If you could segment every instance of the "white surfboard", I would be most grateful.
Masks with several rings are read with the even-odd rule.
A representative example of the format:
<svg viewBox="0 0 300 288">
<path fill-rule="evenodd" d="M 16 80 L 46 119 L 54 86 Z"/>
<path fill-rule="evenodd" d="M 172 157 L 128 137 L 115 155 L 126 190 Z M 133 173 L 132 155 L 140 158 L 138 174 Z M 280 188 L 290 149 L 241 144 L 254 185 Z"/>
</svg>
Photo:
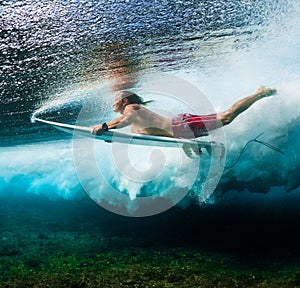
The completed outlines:
<svg viewBox="0 0 300 288">
<path fill-rule="evenodd" d="M 174 138 L 149 135 L 127 133 L 115 130 L 110 130 L 105 132 L 101 135 L 96 135 L 92 134 L 92 128 L 90 127 L 67 124 L 45 120 L 38 118 L 34 118 L 33 121 L 37 121 L 45 124 L 50 125 L 60 130 L 68 133 L 85 137 L 90 137 L 107 142 L 111 143 L 115 142 L 122 143 L 137 145 L 149 146 L 170 147 L 180 148 L 185 144 L 199 147 L 200 148 L 206 148 L 210 149 L 213 146 L 223 147 L 223 144 L 214 142 L 202 141 L 196 139 L 192 139 Z"/>
</svg>

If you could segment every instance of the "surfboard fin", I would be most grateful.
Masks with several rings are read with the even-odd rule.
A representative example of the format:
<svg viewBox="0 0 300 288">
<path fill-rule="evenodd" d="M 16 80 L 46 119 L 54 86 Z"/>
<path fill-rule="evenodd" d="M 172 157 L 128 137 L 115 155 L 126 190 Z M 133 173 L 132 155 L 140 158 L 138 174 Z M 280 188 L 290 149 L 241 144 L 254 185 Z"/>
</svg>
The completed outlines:
<svg viewBox="0 0 300 288">
<path fill-rule="evenodd" d="M 206 150 L 211 157 L 212 154 L 212 147 L 209 145 L 205 147 Z"/>
</svg>

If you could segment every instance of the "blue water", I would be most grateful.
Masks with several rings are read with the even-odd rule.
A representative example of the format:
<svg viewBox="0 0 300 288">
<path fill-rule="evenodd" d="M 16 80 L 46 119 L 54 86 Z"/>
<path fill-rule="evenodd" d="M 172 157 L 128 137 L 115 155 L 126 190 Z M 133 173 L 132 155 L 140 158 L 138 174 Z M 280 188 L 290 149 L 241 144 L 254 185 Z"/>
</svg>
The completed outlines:
<svg viewBox="0 0 300 288">
<path fill-rule="evenodd" d="M 212 105 L 203 107 L 203 112 L 222 111 L 240 98 L 253 93 L 259 84 L 272 86 L 278 89 L 277 95 L 260 101 L 223 130 L 226 150 L 226 165 L 233 163 L 248 140 L 263 132 L 261 139 L 281 149 L 285 156 L 256 143 L 250 145 L 234 168 L 223 171 L 214 193 L 206 200 L 213 205 L 221 194 L 240 192 L 238 201 L 247 201 L 250 192 L 263 193 L 276 199 L 286 199 L 299 193 L 300 173 L 300 81 L 300 41 L 299 24 L 300 6 L 298 0 L 280 1 L 263 0 L 253 1 L 62 1 L 2 1 L 0 5 L 0 39 L 1 43 L 0 66 L 1 151 L 0 158 L 0 196 L 32 194 L 43 195 L 50 199 L 83 199 L 86 195 L 73 158 L 73 142 L 71 136 L 41 124 L 31 124 L 30 117 L 34 115 L 61 122 L 76 123 L 80 114 L 85 125 L 94 125 L 116 116 L 111 111 L 111 103 L 116 92 L 121 89 L 133 88 L 142 93 L 144 85 L 150 79 L 154 84 L 162 73 L 183 79 L 202 91 Z M 169 156 L 174 152 L 166 152 L 166 165 L 163 174 L 157 173 L 141 183 L 117 171 L 109 144 L 99 144 L 97 166 L 104 172 L 110 185 L 134 199 L 141 195 L 157 195 L 169 189 L 174 190 L 188 187 L 190 197 L 181 205 L 185 207 L 198 200 L 202 192 L 201 179 L 189 179 L 190 173 L 176 179 L 177 160 Z M 155 97 L 156 101 L 150 108 L 157 109 L 168 107 L 175 113 L 189 107 L 178 107 L 161 93 L 149 94 L 145 98 Z M 132 157 L 137 156 L 132 165 L 148 173 L 152 161 L 141 159 L 144 150 L 130 151 Z M 104 201 L 108 190 L 101 191 L 101 183 L 92 184 L 94 175 L 92 171 L 85 179 L 89 184 L 89 192 L 97 187 L 102 194 L 99 201 Z M 129 211 L 135 211 L 138 207 L 127 207 Z M 189 97 L 182 93 L 182 102 Z M 189 166 L 191 162 L 181 164 Z"/>
</svg>

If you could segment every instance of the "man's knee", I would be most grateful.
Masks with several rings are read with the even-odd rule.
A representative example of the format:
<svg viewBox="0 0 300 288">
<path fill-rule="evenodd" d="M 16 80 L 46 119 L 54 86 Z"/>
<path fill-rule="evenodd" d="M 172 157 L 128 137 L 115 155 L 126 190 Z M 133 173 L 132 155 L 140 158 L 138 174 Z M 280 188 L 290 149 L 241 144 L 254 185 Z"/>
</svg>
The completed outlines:
<svg viewBox="0 0 300 288">
<path fill-rule="evenodd" d="M 224 111 L 226 112 L 219 113 L 218 116 L 219 121 L 221 122 L 223 126 L 230 124 L 233 120 L 234 118 L 231 112 L 230 114 L 228 111 Z"/>
</svg>

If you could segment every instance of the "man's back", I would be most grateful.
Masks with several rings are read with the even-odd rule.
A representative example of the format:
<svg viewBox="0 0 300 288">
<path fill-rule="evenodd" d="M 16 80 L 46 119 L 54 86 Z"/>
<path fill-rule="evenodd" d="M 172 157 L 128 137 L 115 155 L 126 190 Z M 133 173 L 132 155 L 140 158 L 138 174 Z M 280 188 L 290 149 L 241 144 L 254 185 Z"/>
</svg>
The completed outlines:
<svg viewBox="0 0 300 288">
<path fill-rule="evenodd" d="M 152 111 L 137 104 L 130 104 L 125 107 L 124 115 L 129 114 L 131 114 L 131 116 L 133 120 L 131 126 L 131 131 L 134 133 L 140 133 L 150 128 L 162 129 L 172 135 L 173 134 L 172 127 L 172 120 L 164 117 Z"/>
</svg>

